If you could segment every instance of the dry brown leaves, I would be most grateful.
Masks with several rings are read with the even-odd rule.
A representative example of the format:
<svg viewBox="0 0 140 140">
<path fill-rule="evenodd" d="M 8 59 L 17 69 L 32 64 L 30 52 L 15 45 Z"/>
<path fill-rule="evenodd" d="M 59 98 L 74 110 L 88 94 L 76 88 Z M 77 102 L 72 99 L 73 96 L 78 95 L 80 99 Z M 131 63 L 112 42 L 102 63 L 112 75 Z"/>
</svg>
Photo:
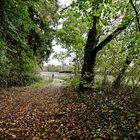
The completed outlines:
<svg viewBox="0 0 140 140">
<path fill-rule="evenodd" d="M 140 117 L 140 110 L 139 106 L 140 98 L 138 95 L 121 94 L 115 95 L 107 94 L 100 92 L 101 93 L 88 94 L 86 93 L 79 97 L 77 92 L 70 88 L 66 88 L 59 86 L 51 86 L 44 88 L 25 88 L 14 88 L 7 90 L 0 90 L 0 139 L 5 140 L 69 140 L 101 140 L 118 139 L 122 140 L 133 139 L 139 139 Z"/>
<path fill-rule="evenodd" d="M 16 89 L 11 89 L 5 93 L 4 92 L 6 91 L 0 91 L 2 92 L 0 96 L 0 111 L 1 109 L 0 116 L 0 139 L 4 140 L 7 139 L 7 140 L 14 139 L 50 139 L 57 128 L 57 127 L 54 123 L 54 121 L 59 124 L 59 121 L 55 118 L 60 115 L 59 108 L 57 101 L 60 93 L 61 93 L 62 89 L 61 88 L 57 89 L 59 88 L 47 87 L 49 88 L 37 89 L 28 89 L 24 90 Z"/>
</svg>

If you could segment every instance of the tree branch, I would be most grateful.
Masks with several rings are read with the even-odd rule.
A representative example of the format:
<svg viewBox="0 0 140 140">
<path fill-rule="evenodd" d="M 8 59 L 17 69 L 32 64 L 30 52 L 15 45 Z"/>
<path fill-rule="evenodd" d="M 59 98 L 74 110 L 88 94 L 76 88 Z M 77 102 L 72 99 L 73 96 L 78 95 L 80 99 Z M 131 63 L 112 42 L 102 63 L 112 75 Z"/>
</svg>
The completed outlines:
<svg viewBox="0 0 140 140">
<path fill-rule="evenodd" d="M 70 5 L 64 8 L 59 12 L 62 13 L 70 7 L 71 7 L 72 4 L 70 4 Z"/>
<path fill-rule="evenodd" d="M 128 24 L 124 24 L 120 26 L 112 33 L 107 37 L 100 43 L 96 46 L 96 48 L 92 50 L 93 53 L 97 53 L 98 52 L 107 44 L 115 37 L 128 27 L 128 26 L 132 21 L 132 19 L 128 19 L 130 20 L 126 23 Z"/>
<path fill-rule="evenodd" d="M 132 0 L 130 0 L 130 2 L 134 10 L 136 15 L 136 19 L 138 24 L 138 29 L 140 32 L 140 27 L 139 14 Z"/>
</svg>

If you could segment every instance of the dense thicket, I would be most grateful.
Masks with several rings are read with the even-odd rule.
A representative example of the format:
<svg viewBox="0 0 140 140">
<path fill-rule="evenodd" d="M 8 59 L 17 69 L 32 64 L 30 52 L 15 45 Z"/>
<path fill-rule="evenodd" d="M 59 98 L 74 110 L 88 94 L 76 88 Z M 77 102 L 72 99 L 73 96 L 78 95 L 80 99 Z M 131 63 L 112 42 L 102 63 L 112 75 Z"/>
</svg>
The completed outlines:
<svg viewBox="0 0 140 140">
<path fill-rule="evenodd" d="M 44 60 L 47 60 L 51 51 L 52 41 L 53 37 L 53 33 L 51 32 L 51 28 L 55 22 L 56 17 L 57 3 L 56 1 L 48 0 L 27 0 L 29 1 L 21 0 L 1 0 L 0 3 L 0 86 L 4 86 L 23 85 L 31 83 L 35 78 L 36 70 L 35 68 L 39 65 L 41 65 Z"/>
</svg>

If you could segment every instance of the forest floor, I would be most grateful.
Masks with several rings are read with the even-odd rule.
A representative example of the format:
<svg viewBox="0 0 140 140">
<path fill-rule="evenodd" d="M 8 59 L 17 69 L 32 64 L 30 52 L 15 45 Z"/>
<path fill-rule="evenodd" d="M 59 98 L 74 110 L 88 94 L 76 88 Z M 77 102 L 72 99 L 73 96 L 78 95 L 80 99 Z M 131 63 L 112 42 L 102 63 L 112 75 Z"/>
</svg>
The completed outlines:
<svg viewBox="0 0 140 140">
<path fill-rule="evenodd" d="M 2 89 L 0 91 L 0 140 L 140 140 L 140 98 L 139 93 L 124 92 L 120 92 L 115 94 L 108 92 L 98 91 L 95 93 L 84 93 L 79 96 L 77 91 L 69 87 L 64 87 L 62 81 L 55 80 L 46 87 L 37 87 L 15 88 L 10 88 L 6 90 Z"/>
</svg>

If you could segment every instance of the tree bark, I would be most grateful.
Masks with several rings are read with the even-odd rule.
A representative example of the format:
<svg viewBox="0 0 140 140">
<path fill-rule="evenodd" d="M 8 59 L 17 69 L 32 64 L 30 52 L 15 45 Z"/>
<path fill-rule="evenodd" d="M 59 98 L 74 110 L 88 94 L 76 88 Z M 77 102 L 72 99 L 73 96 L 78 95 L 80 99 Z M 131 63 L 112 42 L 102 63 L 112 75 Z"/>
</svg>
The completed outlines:
<svg viewBox="0 0 140 140">
<path fill-rule="evenodd" d="M 85 44 L 84 55 L 84 61 L 82 69 L 82 73 L 80 82 L 79 87 L 80 90 L 83 90 L 84 88 L 84 84 L 92 84 L 92 83 L 94 80 L 94 69 L 96 57 L 96 53 L 93 53 L 92 51 L 96 46 L 98 42 L 97 31 L 96 26 L 99 22 L 99 17 L 93 17 L 93 25 L 91 29 L 89 31 L 86 46 Z"/>
<path fill-rule="evenodd" d="M 90 29 L 88 36 L 86 46 L 85 44 L 84 57 L 84 61 L 82 69 L 81 77 L 79 85 L 79 90 L 81 90 L 82 91 L 87 89 L 86 85 L 85 87 L 83 86 L 87 84 L 91 87 L 94 82 L 94 72 L 96 60 L 96 56 L 99 51 L 115 37 L 119 34 L 124 30 L 126 29 L 128 25 L 132 22 L 132 19 L 129 19 L 124 25 L 124 23 L 118 27 L 118 28 L 105 38 L 102 42 L 97 45 L 98 41 L 96 25 L 99 23 L 99 17 L 94 17 L 93 20 L 94 21 L 93 24 L 92 29 Z"/>
</svg>

